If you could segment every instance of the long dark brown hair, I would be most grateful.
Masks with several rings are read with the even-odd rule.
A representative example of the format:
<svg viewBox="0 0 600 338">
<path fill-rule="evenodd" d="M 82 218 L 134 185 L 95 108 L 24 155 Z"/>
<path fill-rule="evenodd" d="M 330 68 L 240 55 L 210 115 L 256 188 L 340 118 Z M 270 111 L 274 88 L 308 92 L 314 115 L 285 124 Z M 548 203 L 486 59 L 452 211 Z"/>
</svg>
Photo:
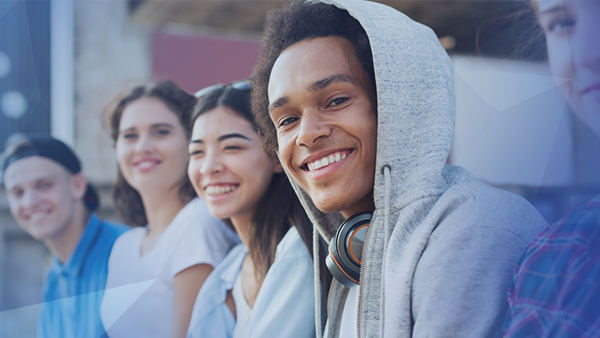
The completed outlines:
<svg viewBox="0 0 600 338">
<path fill-rule="evenodd" d="M 251 221 L 248 248 L 249 254 L 254 263 L 257 281 L 261 285 L 269 269 L 274 262 L 277 246 L 281 240 L 292 226 L 296 227 L 298 232 L 312 256 L 312 225 L 292 187 L 285 173 L 275 173 L 268 188 L 260 200 Z M 201 115 L 220 106 L 226 106 L 251 123 L 255 132 L 259 133 L 250 105 L 250 89 L 236 89 L 231 86 L 224 86 L 211 92 L 201 99 L 196 106 L 192 118 L 192 124 Z M 327 286 L 331 279 L 330 274 L 323 270 L 321 273 L 323 285 Z M 320 266 L 325 267 L 324 260 Z"/>
<path fill-rule="evenodd" d="M 124 90 L 117 95 L 106 105 L 103 115 L 103 123 L 109 130 L 111 138 L 116 143 L 118 138 L 121 119 L 123 112 L 130 103 L 144 97 L 149 97 L 161 100 L 177 117 L 183 128 L 188 139 L 190 138 L 192 129 L 191 118 L 192 112 L 197 100 L 194 96 L 189 94 L 173 81 L 167 80 L 143 85 L 136 86 Z M 113 189 L 113 201 L 117 210 L 125 223 L 134 226 L 142 226 L 147 224 L 146 212 L 140 194 L 125 179 L 120 169 L 118 169 L 118 177 Z M 186 173 L 180 182 L 178 195 L 183 203 L 187 203 L 197 195 Z"/>
</svg>

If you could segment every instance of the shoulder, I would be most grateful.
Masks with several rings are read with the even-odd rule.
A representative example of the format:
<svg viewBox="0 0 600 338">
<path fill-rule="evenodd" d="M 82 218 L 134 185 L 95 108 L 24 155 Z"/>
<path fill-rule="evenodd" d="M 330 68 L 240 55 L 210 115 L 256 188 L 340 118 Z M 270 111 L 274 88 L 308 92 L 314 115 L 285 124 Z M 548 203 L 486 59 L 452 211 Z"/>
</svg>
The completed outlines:
<svg viewBox="0 0 600 338">
<path fill-rule="evenodd" d="M 307 247 L 295 227 L 291 227 L 278 245 L 274 262 L 270 268 L 265 278 L 265 284 L 272 282 L 277 284 L 290 282 L 282 282 L 282 280 L 287 278 L 312 280 L 313 272 L 313 262 L 312 257 Z"/>
<path fill-rule="evenodd" d="M 302 239 L 296 228 L 297 227 L 291 227 L 286 234 L 279 243 L 277 247 L 275 261 L 284 259 L 307 258 L 312 261 L 310 252 L 305 243 Z"/>
<path fill-rule="evenodd" d="M 399 236 L 392 236 L 398 241 L 409 241 L 412 247 L 422 247 L 422 255 L 420 262 L 437 266 L 443 262 L 503 261 L 515 265 L 531 241 L 548 226 L 545 220 L 530 203 L 515 194 L 492 187 L 477 180 L 464 169 L 454 167 L 450 172 L 451 176 L 445 177 L 449 187 L 434 203 L 409 239 Z M 405 218 L 401 216 L 397 222 L 406 222 Z M 402 230 L 402 224 L 397 224 L 396 229 Z"/>
<path fill-rule="evenodd" d="M 215 268 L 206 280 L 203 285 L 199 295 L 199 299 L 209 298 L 214 297 L 214 290 L 221 289 L 223 284 L 230 288 L 233 286 L 233 283 L 239 272 L 243 260 L 247 253 L 246 247 L 240 243 L 231 249 L 227 255 Z"/>
<path fill-rule="evenodd" d="M 537 237 L 527 249 L 515 271 L 509 293 L 510 312 L 507 317 L 507 333 L 518 335 L 524 332 L 535 332 L 541 336 L 549 333 L 554 327 L 554 323 L 562 322 L 565 315 L 578 313 L 576 321 L 570 321 L 560 330 L 565 330 L 574 336 L 581 336 L 586 331 L 594 326 L 600 313 L 600 293 L 596 291 L 597 282 L 600 278 L 600 270 L 597 263 L 600 259 L 600 219 L 600 198 L 596 197 L 553 225 Z M 542 323 L 539 318 L 545 318 Z"/>
<path fill-rule="evenodd" d="M 222 220 L 218 219 L 211 215 L 205 203 L 200 198 L 196 197 L 189 202 L 180 212 L 170 226 L 173 226 L 179 229 L 177 233 L 186 235 L 187 236 L 205 236 L 214 237 L 218 236 L 233 237 L 238 238 L 234 231 L 227 226 Z"/>
<path fill-rule="evenodd" d="M 202 220 L 208 220 L 212 221 L 217 219 L 210 214 L 206 205 L 199 197 L 194 197 L 191 201 L 187 203 L 177 216 L 183 223 L 192 220 L 198 222 Z"/>
<path fill-rule="evenodd" d="M 113 251 L 119 248 L 127 248 L 132 246 L 136 242 L 140 241 L 140 239 L 144 237 L 146 231 L 145 227 L 138 226 L 131 228 L 117 237 L 113 245 Z"/>
<path fill-rule="evenodd" d="M 131 228 L 122 224 L 116 223 L 106 220 L 101 219 L 100 221 L 100 225 L 102 229 L 102 232 L 104 236 L 111 237 L 115 239 L 126 232 L 130 230 Z"/>
<path fill-rule="evenodd" d="M 233 285 L 233 283 L 238 274 L 242 264 L 243 260 L 247 253 L 247 249 L 244 245 L 240 243 L 231 249 L 226 256 L 215 268 L 207 280 L 207 282 L 212 279 L 212 283 L 207 283 L 210 284 L 214 283 L 219 284 L 224 283 Z"/>
<path fill-rule="evenodd" d="M 594 257 L 600 260 L 600 246 L 596 245 L 600 242 L 600 196 L 580 207 L 538 235 L 529 246 L 522 259 L 519 269 L 520 273 L 524 271 L 537 271 L 549 269 L 555 269 L 564 271 L 576 268 L 577 265 L 581 266 Z"/>
<path fill-rule="evenodd" d="M 511 234 L 524 244 L 528 244 L 542 231 L 548 227 L 547 222 L 537 210 L 525 199 L 513 193 L 490 186 L 478 180 L 464 169 L 459 167 L 454 167 L 453 176 L 446 177 L 449 187 L 439 199 L 433 209 L 440 207 L 444 209 L 444 221 L 437 227 L 441 230 L 447 227 L 454 233 L 462 231 L 472 231 L 474 227 L 484 227 L 487 233 L 502 233 Z"/>
<path fill-rule="evenodd" d="M 227 270 L 238 263 L 241 265 L 241 262 L 246 255 L 248 251 L 246 247 L 241 243 L 235 246 L 229 251 L 225 257 L 215 269 L 216 274 Z M 239 265 L 237 268 L 239 269 Z"/>
</svg>

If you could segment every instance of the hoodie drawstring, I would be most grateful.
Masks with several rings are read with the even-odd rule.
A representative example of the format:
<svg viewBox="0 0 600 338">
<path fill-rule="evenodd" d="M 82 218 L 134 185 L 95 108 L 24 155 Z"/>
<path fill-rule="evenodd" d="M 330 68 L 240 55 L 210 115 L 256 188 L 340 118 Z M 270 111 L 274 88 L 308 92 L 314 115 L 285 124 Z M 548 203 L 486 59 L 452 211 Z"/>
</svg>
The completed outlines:
<svg viewBox="0 0 600 338">
<path fill-rule="evenodd" d="M 315 276 L 314 280 L 315 286 L 315 318 L 316 338 L 322 338 L 321 303 L 321 296 L 320 270 L 320 236 L 316 228 L 313 225 L 313 259 Z"/>
<path fill-rule="evenodd" d="M 390 218 L 391 208 L 390 204 L 391 186 L 391 166 L 386 164 L 382 169 L 382 173 L 384 177 L 384 252 L 384 256 L 387 251 L 387 247 L 391 236 L 390 227 Z M 385 299 L 385 280 L 386 279 L 382 278 L 381 285 L 381 299 Z M 382 320 L 381 330 L 380 334 L 384 337 L 384 326 Z M 382 265 L 382 271 L 385 271 L 385 260 L 383 260 Z M 382 319 L 385 313 L 382 310 Z"/>
<path fill-rule="evenodd" d="M 389 226 L 390 218 L 390 211 L 391 177 L 391 166 L 386 164 L 382 169 L 382 173 L 384 177 L 384 227 L 385 235 L 384 248 L 384 252 L 386 252 L 387 244 L 389 240 L 390 235 L 390 224 Z"/>
</svg>

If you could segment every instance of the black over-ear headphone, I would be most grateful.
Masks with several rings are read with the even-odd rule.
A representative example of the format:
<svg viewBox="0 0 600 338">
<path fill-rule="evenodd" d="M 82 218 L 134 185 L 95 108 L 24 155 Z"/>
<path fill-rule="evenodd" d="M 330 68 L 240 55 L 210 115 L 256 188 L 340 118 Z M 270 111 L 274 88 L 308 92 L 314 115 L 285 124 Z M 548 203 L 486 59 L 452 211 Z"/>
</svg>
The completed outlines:
<svg viewBox="0 0 600 338">
<path fill-rule="evenodd" d="M 354 215 L 345 221 L 338 229 L 335 236 L 331 238 L 329 245 L 329 252 L 325 260 L 327 267 L 334 277 L 343 284 L 348 287 L 352 287 L 360 284 L 360 271 L 363 243 L 365 239 L 368 227 L 372 218 L 372 213 L 365 212 Z"/>
</svg>

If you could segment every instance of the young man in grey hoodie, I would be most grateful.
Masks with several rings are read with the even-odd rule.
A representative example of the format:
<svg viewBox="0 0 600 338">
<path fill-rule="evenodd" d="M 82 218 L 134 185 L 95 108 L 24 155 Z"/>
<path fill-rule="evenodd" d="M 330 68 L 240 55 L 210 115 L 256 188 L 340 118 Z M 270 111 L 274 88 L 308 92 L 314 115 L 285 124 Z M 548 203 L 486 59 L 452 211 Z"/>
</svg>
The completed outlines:
<svg viewBox="0 0 600 338">
<path fill-rule="evenodd" d="M 318 232 L 329 242 L 345 219 L 364 212 L 373 213 L 355 237 L 365 237 L 363 245 L 352 236 L 331 244 L 329 262 L 339 267 L 327 300 L 326 337 L 496 337 L 502 335 L 501 327 L 507 304 L 505 294 L 518 259 L 529 243 L 547 224 L 531 205 L 517 196 L 488 186 L 478 181 L 464 169 L 446 164 L 453 136 L 454 114 L 453 69 L 449 58 L 431 29 L 414 22 L 401 13 L 384 5 L 360 0 L 328 0 L 308 2 L 295 1 L 269 14 L 265 27 L 264 47 L 253 75 L 253 106 L 267 148 L 277 153 Z M 337 250 L 344 251 L 355 259 L 359 277 L 347 271 Z M 351 279 L 361 285 L 351 291 L 343 284 L 352 285 Z M 320 316 L 317 310 L 317 335 L 321 336 Z M 320 304 L 321 291 L 316 292 L 316 304 Z M 317 288 L 320 268 L 315 266 Z"/>
</svg>

